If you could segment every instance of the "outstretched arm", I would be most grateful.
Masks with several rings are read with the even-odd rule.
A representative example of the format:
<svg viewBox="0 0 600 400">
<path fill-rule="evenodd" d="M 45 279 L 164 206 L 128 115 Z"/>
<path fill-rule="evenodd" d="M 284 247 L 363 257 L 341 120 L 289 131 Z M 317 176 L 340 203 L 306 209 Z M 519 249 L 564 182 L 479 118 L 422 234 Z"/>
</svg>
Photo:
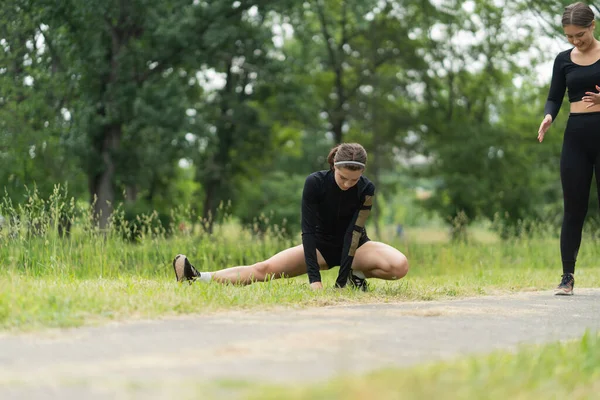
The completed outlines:
<svg viewBox="0 0 600 400">
<path fill-rule="evenodd" d="M 349 225 L 345 235 L 341 259 L 340 268 L 336 282 L 336 287 L 343 287 L 346 285 L 351 269 L 355 253 L 364 230 L 365 224 L 372 208 L 374 192 L 374 187 L 371 183 L 365 190 L 364 199 L 360 208 L 355 214 Z"/>
<path fill-rule="evenodd" d="M 563 65 L 562 54 L 559 54 L 554 61 L 551 82 L 547 99 L 544 109 L 544 115 L 550 115 L 554 121 L 561 107 L 566 90 L 566 79 L 562 67 Z"/>
<path fill-rule="evenodd" d="M 543 136 L 550 125 L 556 118 L 560 110 L 566 90 L 566 80 L 563 68 L 564 62 L 563 58 L 564 56 L 562 52 L 554 59 L 553 69 L 550 86 L 546 103 L 544 109 L 544 120 L 538 132 Z"/>
<path fill-rule="evenodd" d="M 563 64 L 563 53 L 561 53 L 555 58 L 554 63 L 550 87 L 546 103 L 544 109 L 544 118 L 538 130 L 538 141 L 542 142 L 546 133 L 555 119 L 560 110 L 566 90 L 566 79 L 562 68 Z"/>
<path fill-rule="evenodd" d="M 302 240 L 304 251 L 305 260 L 307 267 L 307 273 L 311 284 L 315 282 L 321 282 L 321 276 L 317 258 L 316 247 L 316 237 L 317 215 L 319 194 L 318 187 L 318 182 L 314 176 L 309 176 L 305 182 L 302 198 L 302 205 L 301 214 Z"/>
</svg>

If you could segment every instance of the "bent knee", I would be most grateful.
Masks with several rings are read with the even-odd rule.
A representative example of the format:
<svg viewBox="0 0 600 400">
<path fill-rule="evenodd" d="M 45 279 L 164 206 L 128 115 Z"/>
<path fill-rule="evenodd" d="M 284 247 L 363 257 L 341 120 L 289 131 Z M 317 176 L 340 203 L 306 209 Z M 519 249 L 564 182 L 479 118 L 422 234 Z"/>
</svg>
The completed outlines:
<svg viewBox="0 0 600 400">
<path fill-rule="evenodd" d="M 403 255 L 397 257 L 390 265 L 390 271 L 392 276 L 396 279 L 400 279 L 407 275 L 409 269 L 409 265 L 407 257 Z"/>
</svg>

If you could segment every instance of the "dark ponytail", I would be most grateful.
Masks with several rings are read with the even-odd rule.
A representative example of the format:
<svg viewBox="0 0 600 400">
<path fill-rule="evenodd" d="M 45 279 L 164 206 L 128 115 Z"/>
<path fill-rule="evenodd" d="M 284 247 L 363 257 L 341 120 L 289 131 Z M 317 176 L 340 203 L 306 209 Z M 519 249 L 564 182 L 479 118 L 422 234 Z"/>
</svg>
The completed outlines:
<svg viewBox="0 0 600 400">
<path fill-rule="evenodd" d="M 334 168 L 335 157 L 337 153 L 340 146 L 341 145 L 337 145 L 337 146 L 331 149 L 327 158 L 327 160 L 330 166 L 330 169 L 333 170 Z"/>
</svg>

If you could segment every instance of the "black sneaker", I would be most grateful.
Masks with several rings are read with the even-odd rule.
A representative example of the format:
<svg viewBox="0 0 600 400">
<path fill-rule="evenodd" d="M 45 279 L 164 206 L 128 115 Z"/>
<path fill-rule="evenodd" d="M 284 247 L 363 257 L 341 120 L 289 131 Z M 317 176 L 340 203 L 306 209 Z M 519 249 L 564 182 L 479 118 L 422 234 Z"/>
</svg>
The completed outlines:
<svg viewBox="0 0 600 400">
<path fill-rule="evenodd" d="M 173 261 L 173 266 L 177 281 L 179 282 L 188 281 L 193 281 L 195 278 L 200 276 L 200 273 L 196 269 L 189 261 L 185 255 L 180 254 L 175 257 Z"/>
<path fill-rule="evenodd" d="M 555 290 L 555 295 L 573 295 L 574 282 L 574 278 L 572 273 L 566 273 L 562 275 L 562 278 L 560 283 Z"/>
<path fill-rule="evenodd" d="M 368 289 L 367 279 L 361 278 L 351 273 L 348 279 L 348 283 L 352 288 L 366 292 Z"/>
</svg>

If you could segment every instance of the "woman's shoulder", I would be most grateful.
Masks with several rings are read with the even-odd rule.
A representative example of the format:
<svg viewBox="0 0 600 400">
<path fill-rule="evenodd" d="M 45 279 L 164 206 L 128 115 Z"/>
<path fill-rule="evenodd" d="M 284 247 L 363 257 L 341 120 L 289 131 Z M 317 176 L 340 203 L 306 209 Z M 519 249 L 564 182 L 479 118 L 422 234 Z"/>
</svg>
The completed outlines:
<svg viewBox="0 0 600 400">
<path fill-rule="evenodd" d="M 309 189 L 313 193 L 322 192 L 328 181 L 328 173 L 327 169 L 322 171 L 317 171 L 312 173 L 306 177 L 305 182 L 305 189 Z"/>
<path fill-rule="evenodd" d="M 570 56 L 572 51 L 573 51 L 574 47 L 572 47 L 570 48 L 562 51 L 557 54 L 555 58 L 557 61 L 570 62 L 571 60 Z"/>
<path fill-rule="evenodd" d="M 323 170 L 321 171 L 317 171 L 312 173 L 307 176 L 306 181 L 319 182 L 323 182 L 327 177 L 327 175 L 331 172 L 328 170 Z"/>
<path fill-rule="evenodd" d="M 373 182 L 369 180 L 366 176 L 362 175 L 360 179 L 360 183 L 362 188 L 364 189 L 362 190 L 368 193 L 366 194 L 373 194 L 375 190 L 375 186 Z"/>
</svg>

